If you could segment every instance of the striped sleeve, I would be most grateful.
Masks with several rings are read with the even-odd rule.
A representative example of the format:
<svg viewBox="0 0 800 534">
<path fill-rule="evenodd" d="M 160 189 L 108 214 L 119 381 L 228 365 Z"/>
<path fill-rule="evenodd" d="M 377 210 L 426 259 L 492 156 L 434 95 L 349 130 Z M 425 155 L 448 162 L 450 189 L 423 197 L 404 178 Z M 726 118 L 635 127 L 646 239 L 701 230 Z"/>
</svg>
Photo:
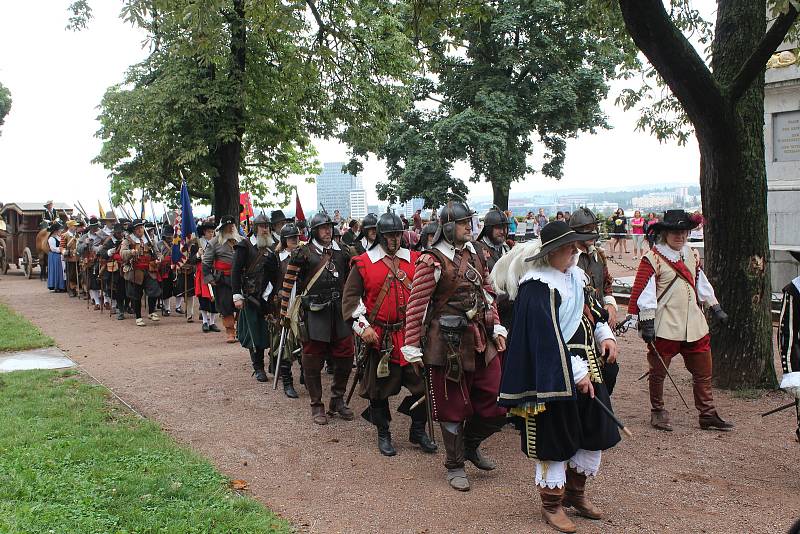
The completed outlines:
<svg viewBox="0 0 800 534">
<path fill-rule="evenodd" d="M 289 303 L 293 287 L 297 281 L 302 265 L 302 257 L 300 253 L 301 249 L 297 249 L 297 252 L 292 254 L 289 260 L 286 273 L 283 279 L 283 284 L 279 292 L 281 304 L 281 317 L 287 317 L 288 313 Z"/>
<path fill-rule="evenodd" d="M 648 259 L 642 259 L 639 265 L 630 296 L 628 307 L 628 312 L 633 315 L 639 315 L 639 298 L 644 290 L 650 286 L 649 282 L 656 272 Z"/>
<path fill-rule="evenodd" d="M 435 273 L 436 265 L 434 258 L 428 254 L 424 254 L 417 263 L 406 313 L 405 342 L 406 346 L 420 347 L 423 324 L 427 308 L 436 287 Z"/>
</svg>

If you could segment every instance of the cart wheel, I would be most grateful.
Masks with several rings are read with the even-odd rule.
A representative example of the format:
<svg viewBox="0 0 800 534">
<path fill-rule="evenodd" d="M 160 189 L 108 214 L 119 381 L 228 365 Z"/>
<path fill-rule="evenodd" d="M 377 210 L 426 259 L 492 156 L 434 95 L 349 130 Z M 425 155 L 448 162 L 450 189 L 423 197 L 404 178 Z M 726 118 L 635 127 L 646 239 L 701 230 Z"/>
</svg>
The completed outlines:
<svg viewBox="0 0 800 534">
<path fill-rule="evenodd" d="M 33 265 L 33 257 L 30 249 L 27 247 L 23 250 L 22 265 L 26 278 L 30 279 L 32 275 Z"/>
</svg>

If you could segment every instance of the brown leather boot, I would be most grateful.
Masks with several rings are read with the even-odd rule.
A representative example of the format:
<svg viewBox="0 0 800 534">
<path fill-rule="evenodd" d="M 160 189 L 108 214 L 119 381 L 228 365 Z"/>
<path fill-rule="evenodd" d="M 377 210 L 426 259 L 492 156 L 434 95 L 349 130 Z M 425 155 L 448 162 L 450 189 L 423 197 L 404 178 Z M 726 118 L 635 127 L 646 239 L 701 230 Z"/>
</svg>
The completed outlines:
<svg viewBox="0 0 800 534">
<path fill-rule="evenodd" d="M 584 517 L 597 520 L 602 518 L 602 511 L 590 502 L 585 495 L 585 487 L 587 476 L 570 467 L 567 469 L 565 490 L 562 505 L 565 507 L 573 507 L 578 514 Z"/>
<path fill-rule="evenodd" d="M 701 429 L 706 430 L 722 430 L 727 431 L 733 429 L 735 425 L 722 419 L 715 410 L 711 414 L 699 416 L 699 424 Z"/>
<path fill-rule="evenodd" d="M 232 315 L 228 316 L 223 316 L 223 324 L 225 328 L 227 336 L 226 343 L 233 343 L 237 342 L 234 317 L 235 316 Z"/>
<path fill-rule="evenodd" d="M 538 486 L 542 506 L 542 516 L 546 523 L 560 532 L 569 533 L 574 533 L 578 530 L 575 525 L 566 514 L 562 506 L 562 502 L 565 490 L 562 488 L 551 488 Z"/>
<path fill-rule="evenodd" d="M 322 391 L 321 376 L 322 358 L 315 356 L 309 356 L 302 354 L 301 359 L 305 374 L 305 386 L 309 395 L 312 414 L 312 421 L 316 424 L 323 425 L 328 423 L 328 419 L 326 415 L 324 405 L 321 400 L 322 398 Z"/>
<path fill-rule="evenodd" d="M 344 420 L 350 421 L 354 419 L 354 414 L 344 401 L 343 397 L 345 393 L 352 368 L 353 358 L 332 358 L 333 378 L 331 385 L 331 396 L 328 414 L 330 416 L 337 414 Z"/>
<path fill-rule="evenodd" d="M 673 429 L 670 418 L 669 412 L 665 409 L 659 410 L 651 410 L 651 426 L 657 429 L 664 431 L 672 431 Z"/>
<path fill-rule="evenodd" d="M 440 423 L 442 438 L 445 448 L 446 455 L 445 466 L 447 470 L 447 480 L 451 487 L 459 491 L 470 491 L 470 484 L 464 468 L 465 459 L 464 446 L 464 428 L 462 424 L 458 429 L 458 433 L 454 434 L 448 431 L 444 424 Z"/>
</svg>

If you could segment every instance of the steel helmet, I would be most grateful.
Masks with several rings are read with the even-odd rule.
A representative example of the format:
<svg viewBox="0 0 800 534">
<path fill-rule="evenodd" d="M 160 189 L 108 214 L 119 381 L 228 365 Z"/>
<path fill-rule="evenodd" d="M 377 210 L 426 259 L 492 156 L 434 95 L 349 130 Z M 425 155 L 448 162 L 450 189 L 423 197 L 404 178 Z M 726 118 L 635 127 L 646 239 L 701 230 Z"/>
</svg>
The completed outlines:
<svg viewBox="0 0 800 534">
<path fill-rule="evenodd" d="M 447 205 L 442 208 L 439 217 L 439 226 L 433 240 L 433 244 L 437 243 L 443 238 L 450 244 L 454 243 L 455 227 L 456 222 L 467 220 L 471 219 L 475 212 L 471 210 L 465 202 L 457 201 L 450 201 Z"/>
<path fill-rule="evenodd" d="M 404 226 L 399 216 L 396 213 L 389 212 L 382 214 L 376 223 L 377 233 L 376 239 L 370 248 L 373 248 L 379 244 L 385 245 L 385 238 L 384 234 L 402 232 L 404 231 Z"/>
<path fill-rule="evenodd" d="M 497 206 L 493 206 L 487 213 L 484 219 L 484 225 L 478 237 L 480 240 L 487 235 L 488 231 L 490 231 L 493 226 L 509 226 L 509 220 L 505 213 Z"/>
</svg>

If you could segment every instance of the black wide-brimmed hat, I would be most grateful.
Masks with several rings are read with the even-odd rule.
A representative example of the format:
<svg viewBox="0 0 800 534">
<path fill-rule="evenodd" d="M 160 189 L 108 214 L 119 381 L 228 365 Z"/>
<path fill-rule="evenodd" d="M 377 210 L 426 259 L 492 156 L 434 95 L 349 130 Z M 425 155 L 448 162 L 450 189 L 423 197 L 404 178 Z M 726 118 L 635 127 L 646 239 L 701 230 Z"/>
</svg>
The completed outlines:
<svg viewBox="0 0 800 534">
<path fill-rule="evenodd" d="M 693 216 L 684 210 L 674 209 L 676 210 L 667 210 L 664 214 L 662 220 L 656 223 L 649 225 L 648 229 L 648 233 L 658 233 L 664 231 L 688 231 L 694 229 L 702 223 L 702 217 Z"/>
<path fill-rule="evenodd" d="M 554 221 L 545 225 L 542 229 L 540 235 L 542 246 L 539 252 L 533 256 L 526 258 L 526 262 L 537 260 L 547 255 L 554 250 L 566 244 L 591 240 L 595 238 L 594 234 L 579 233 L 569 227 L 567 223 L 563 221 Z"/>
<path fill-rule="evenodd" d="M 198 222 L 196 228 L 196 232 L 198 236 L 203 236 L 206 230 L 215 230 L 215 225 L 212 221 L 206 220 Z"/>
<path fill-rule="evenodd" d="M 270 215 L 270 222 L 272 225 L 276 225 L 282 222 L 286 222 L 287 221 L 291 222 L 293 219 L 285 215 L 283 211 L 279 209 L 280 210 L 273 210 Z"/>
<path fill-rule="evenodd" d="M 142 226 L 146 226 L 146 222 L 142 219 L 134 219 L 129 225 L 131 229 L 135 229 L 137 227 Z"/>
<path fill-rule="evenodd" d="M 224 226 L 229 225 L 236 225 L 236 221 L 234 217 L 229 215 L 226 215 L 221 217 L 220 221 L 217 227 L 217 230 L 221 230 Z"/>
</svg>

